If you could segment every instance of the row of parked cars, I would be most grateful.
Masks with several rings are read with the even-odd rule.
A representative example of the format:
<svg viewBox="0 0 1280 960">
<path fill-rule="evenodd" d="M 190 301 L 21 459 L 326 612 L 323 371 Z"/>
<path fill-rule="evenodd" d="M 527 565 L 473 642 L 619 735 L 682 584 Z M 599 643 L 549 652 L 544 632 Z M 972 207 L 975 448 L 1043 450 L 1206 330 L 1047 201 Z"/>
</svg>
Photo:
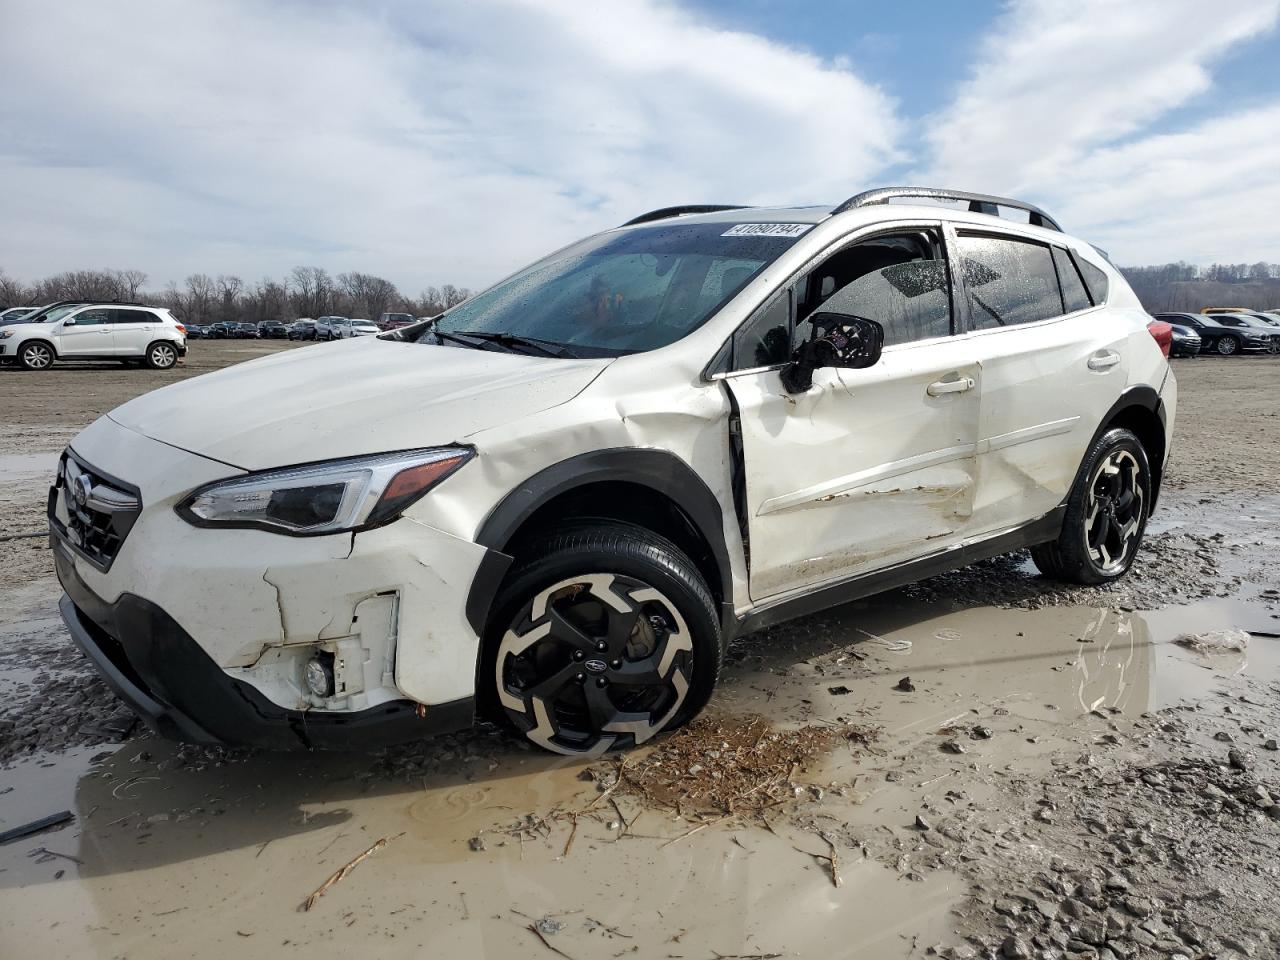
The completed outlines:
<svg viewBox="0 0 1280 960">
<path fill-rule="evenodd" d="M 206 325 L 190 325 L 187 334 L 194 339 L 274 339 L 330 341 L 380 333 L 414 323 L 419 319 L 408 313 L 382 313 L 377 321 L 333 315 L 323 316 L 317 319 L 306 317 L 287 323 L 277 320 L 262 321 L 256 324 L 245 322 L 222 322 Z"/>
<path fill-rule="evenodd" d="M 1229 356 L 1250 353 L 1280 354 L 1280 307 L 1267 311 L 1257 311 L 1244 308 L 1207 308 L 1200 313 L 1178 312 L 1156 314 L 1155 318 L 1173 326 L 1173 340 L 1170 356 L 1194 356 L 1207 353 Z"/>
</svg>

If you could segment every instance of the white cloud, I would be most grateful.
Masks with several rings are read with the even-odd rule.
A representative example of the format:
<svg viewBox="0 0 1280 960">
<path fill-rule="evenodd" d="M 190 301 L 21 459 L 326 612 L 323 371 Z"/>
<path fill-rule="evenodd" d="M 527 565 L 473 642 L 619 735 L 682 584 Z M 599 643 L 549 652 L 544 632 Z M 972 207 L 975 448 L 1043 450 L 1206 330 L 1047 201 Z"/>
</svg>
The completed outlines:
<svg viewBox="0 0 1280 960">
<path fill-rule="evenodd" d="M 753 202 L 841 199 L 897 158 L 901 125 L 889 98 L 848 69 L 755 36 L 718 29 L 661 0 L 633 0 L 589 7 L 566 0 L 492 0 L 367 8 L 350 5 L 242 3 L 8 3 L 0 43 L 0 223 L 0 265 L 19 278 L 100 264 L 145 269 L 156 285 L 194 271 L 279 275 L 299 263 L 380 273 L 412 292 L 427 283 L 481 284 L 563 242 L 653 207 L 678 202 Z"/>
<path fill-rule="evenodd" d="M 1213 73 L 1231 47 L 1274 28 L 1280 6 L 1277 0 L 1134 0 L 1121 4 L 1103 0 L 1024 0 L 1011 5 L 994 24 L 968 77 L 942 111 L 927 119 L 923 133 L 931 157 L 924 177 L 935 183 L 1039 200 L 1072 230 L 1110 249 L 1117 261 L 1146 263 L 1169 259 L 1280 259 L 1275 230 L 1261 212 L 1276 209 L 1274 187 L 1276 111 L 1262 108 L 1216 118 L 1177 134 L 1150 132 L 1154 124 L 1211 89 Z"/>
</svg>

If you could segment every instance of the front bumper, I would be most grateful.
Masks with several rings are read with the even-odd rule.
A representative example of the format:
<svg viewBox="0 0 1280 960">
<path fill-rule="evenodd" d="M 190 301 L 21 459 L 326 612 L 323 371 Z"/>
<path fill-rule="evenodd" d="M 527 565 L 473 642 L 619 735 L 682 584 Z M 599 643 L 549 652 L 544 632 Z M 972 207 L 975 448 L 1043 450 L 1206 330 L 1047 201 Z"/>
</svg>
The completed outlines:
<svg viewBox="0 0 1280 960">
<path fill-rule="evenodd" d="M 364 711 L 341 713 L 290 710 L 270 702 L 250 684 L 238 681 L 222 670 L 159 605 L 127 592 L 109 604 L 92 592 L 78 574 L 68 546 L 56 535 L 50 537 L 58 575 L 65 591 L 58 607 L 73 639 L 119 697 L 131 706 L 152 730 L 164 737 L 191 743 L 262 747 L 270 749 L 361 749 L 465 728 L 473 722 L 473 698 L 432 706 L 419 715 L 418 704 L 408 700 L 392 701 Z"/>
</svg>

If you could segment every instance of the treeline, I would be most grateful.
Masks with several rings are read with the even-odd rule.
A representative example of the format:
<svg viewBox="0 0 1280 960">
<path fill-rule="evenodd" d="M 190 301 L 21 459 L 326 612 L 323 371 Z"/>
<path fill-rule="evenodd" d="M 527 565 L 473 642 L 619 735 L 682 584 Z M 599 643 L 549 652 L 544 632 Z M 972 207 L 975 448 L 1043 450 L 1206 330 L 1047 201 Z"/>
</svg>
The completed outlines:
<svg viewBox="0 0 1280 960">
<path fill-rule="evenodd" d="M 171 283 L 161 291 L 146 291 L 147 274 L 134 270 L 80 270 L 61 273 L 27 284 L 0 273 L 0 307 L 39 305 L 59 300 L 135 301 L 168 308 L 183 322 L 201 324 L 223 321 L 253 322 L 336 315 L 374 319 L 383 312 L 403 312 L 419 316 L 432 316 L 470 296 L 470 290 L 449 284 L 428 287 L 416 297 L 404 296 L 390 280 L 354 271 L 332 276 L 320 267 L 296 267 L 282 280 L 266 278 L 251 284 L 234 275 L 192 274 L 181 284 Z"/>
<path fill-rule="evenodd" d="M 1197 312 L 1207 306 L 1243 307 L 1258 310 L 1265 310 L 1280 307 L 1280 264 L 1260 262 L 1251 264 L 1214 264 L 1206 268 L 1181 262 L 1155 266 L 1125 267 L 1122 272 L 1149 313 L 1172 311 Z"/>
</svg>

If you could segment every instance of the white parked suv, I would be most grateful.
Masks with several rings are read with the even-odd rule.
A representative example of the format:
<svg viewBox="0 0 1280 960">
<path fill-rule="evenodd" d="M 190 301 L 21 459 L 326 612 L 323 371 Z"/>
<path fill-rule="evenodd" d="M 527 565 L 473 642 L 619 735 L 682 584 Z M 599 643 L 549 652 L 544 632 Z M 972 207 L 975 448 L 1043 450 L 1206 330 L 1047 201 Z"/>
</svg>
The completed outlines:
<svg viewBox="0 0 1280 960">
<path fill-rule="evenodd" d="M 327 341 L 342 338 L 344 328 L 350 321 L 345 317 L 334 315 L 326 315 L 318 318 L 315 322 L 315 340 Z"/>
<path fill-rule="evenodd" d="M 49 305 L 15 323 L 0 327 L 0 361 L 11 361 L 28 370 L 45 370 L 59 360 L 89 361 L 110 360 L 146 364 L 155 369 L 171 369 L 186 352 L 186 329 L 165 309 L 138 304 L 77 302 Z"/>
<path fill-rule="evenodd" d="M 544 749 L 584 756 L 643 742 L 697 714 L 713 691 L 730 637 L 1025 546 L 1046 576 L 1081 583 L 1109 582 L 1129 570 L 1159 489 L 1172 432 L 1177 387 L 1166 360 L 1170 329 L 1147 315 L 1121 275 L 1094 246 L 1063 233 L 1045 212 L 1013 200 L 908 187 L 862 193 L 835 207 L 660 209 L 556 252 L 434 319 L 352 344 L 275 354 L 137 397 L 89 426 L 66 449 L 49 506 L 64 617 L 76 641 L 114 687 L 160 733 L 193 741 L 289 747 L 356 746 L 466 726 L 478 715 L 503 720 Z"/>
</svg>

